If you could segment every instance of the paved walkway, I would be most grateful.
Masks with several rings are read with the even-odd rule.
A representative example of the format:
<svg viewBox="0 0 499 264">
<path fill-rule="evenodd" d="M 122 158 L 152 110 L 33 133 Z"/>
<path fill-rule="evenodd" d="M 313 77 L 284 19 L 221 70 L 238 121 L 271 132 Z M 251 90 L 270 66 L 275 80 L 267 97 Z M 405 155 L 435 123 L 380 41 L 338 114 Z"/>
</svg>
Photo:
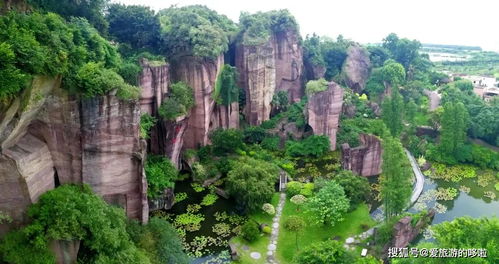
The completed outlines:
<svg viewBox="0 0 499 264">
<path fill-rule="evenodd" d="M 284 205 L 286 201 L 286 195 L 283 191 L 282 193 L 281 191 L 280 198 L 278 205 L 276 209 L 276 213 L 273 219 L 272 230 L 269 244 L 267 248 L 268 249 L 267 256 L 267 262 L 270 263 L 274 263 L 272 264 L 279 263 L 275 259 L 275 254 L 277 249 L 277 245 L 279 232 L 279 225 L 282 212 Z"/>
<path fill-rule="evenodd" d="M 441 99 L 441 95 L 437 92 L 436 91 L 424 90 L 425 95 L 427 95 L 429 99 L 429 110 L 432 111 L 436 109 L 440 104 Z"/>
</svg>

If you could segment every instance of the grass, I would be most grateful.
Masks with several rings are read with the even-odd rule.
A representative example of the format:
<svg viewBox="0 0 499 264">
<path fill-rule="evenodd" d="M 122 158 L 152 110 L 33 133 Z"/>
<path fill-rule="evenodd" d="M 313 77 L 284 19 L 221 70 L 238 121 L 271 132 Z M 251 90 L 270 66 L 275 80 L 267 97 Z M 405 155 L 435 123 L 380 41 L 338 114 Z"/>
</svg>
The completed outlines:
<svg viewBox="0 0 499 264">
<path fill-rule="evenodd" d="M 285 204 L 281 218 L 279 233 L 277 252 L 277 258 L 281 264 L 291 263 L 292 260 L 297 251 L 313 243 L 323 241 L 337 237 L 340 237 L 340 241 L 344 241 L 347 237 L 362 233 L 377 223 L 371 219 L 367 205 L 363 204 L 359 206 L 356 210 L 346 214 L 344 220 L 333 227 L 313 224 L 309 219 L 309 217 L 303 212 L 302 208 L 300 212 L 296 211 L 296 206 L 288 200 Z M 283 226 L 286 219 L 292 215 L 299 215 L 303 217 L 308 226 L 298 236 L 298 243 L 299 249 L 297 250 L 295 233 L 286 230 Z"/>
<path fill-rule="evenodd" d="M 262 233 L 260 238 L 253 242 L 248 242 L 239 236 L 232 239 L 230 242 L 237 245 L 237 251 L 241 257 L 238 261 L 234 261 L 234 263 L 245 264 L 266 264 L 266 259 L 267 247 L 269 243 L 270 236 Z M 271 226 L 273 216 L 267 214 L 261 210 L 257 210 L 259 211 L 254 213 L 249 216 L 250 220 L 254 220 L 261 224 L 265 223 Z M 255 260 L 250 257 L 250 252 L 259 252 L 262 256 L 259 260 Z M 277 206 L 279 199 L 279 193 L 275 193 L 272 198 L 271 204 Z M 248 246 L 250 250 L 243 250 L 243 246 Z"/>
</svg>

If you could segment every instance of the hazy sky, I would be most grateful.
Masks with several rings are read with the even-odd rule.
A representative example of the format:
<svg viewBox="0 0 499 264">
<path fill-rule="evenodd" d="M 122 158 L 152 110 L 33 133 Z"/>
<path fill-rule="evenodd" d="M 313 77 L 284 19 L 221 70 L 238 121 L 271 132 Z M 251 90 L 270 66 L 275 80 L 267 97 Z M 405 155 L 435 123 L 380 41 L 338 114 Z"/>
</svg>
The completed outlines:
<svg viewBox="0 0 499 264">
<path fill-rule="evenodd" d="M 480 46 L 484 49 L 499 51 L 499 33 L 497 29 L 499 25 L 499 1 L 495 0 L 328 0 L 246 0 L 242 1 L 234 0 L 111 0 L 127 4 L 136 4 L 149 6 L 156 10 L 175 5 L 181 6 L 196 4 L 203 4 L 237 22 L 241 11 L 253 12 L 287 8 L 297 19 L 303 36 L 314 32 L 332 37 L 342 34 L 347 38 L 363 43 L 374 42 L 379 42 L 392 31 L 400 36 L 418 40 L 424 43 L 471 45 Z"/>
</svg>

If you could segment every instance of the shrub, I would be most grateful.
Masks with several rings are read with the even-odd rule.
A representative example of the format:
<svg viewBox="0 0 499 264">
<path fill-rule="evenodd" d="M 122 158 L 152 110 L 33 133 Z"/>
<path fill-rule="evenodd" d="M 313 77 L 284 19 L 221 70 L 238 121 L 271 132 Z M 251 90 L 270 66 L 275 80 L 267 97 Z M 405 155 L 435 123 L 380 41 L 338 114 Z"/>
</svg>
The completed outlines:
<svg viewBox="0 0 499 264">
<path fill-rule="evenodd" d="M 328 87 L 328 82 L 324 79 L 322 78 L 318 80 L 312 80 L 306 83 L 306 94 L 310 96 L 311 95 L 319 92 L 326 91 Z"/>
<path fill-rule="evenodd" d="M 370 192 L 370 186 L 367 178 L 353 174 L 351 171 L 341 171 L 333 180 L 338 183 L 344 190 L 346 195 L 350 200 L 350 210 L 354 210 L 356 207 L 367 199 Z"/>
<path fill-rule="evenodd" d="M 310 245 L 306 248 L 298 253 L 293 259 L 293 263 L 300 264 L 313 264 L 336 263 L 341 264 L 354 263 L 354 259 L 353 254 L 346 250 L 341 242 L 333 240 L 327 240 L 329 241 L 317 242 Z"/>
<path fill-rule="evenodd" d="M 311 215 L 317 224 L 328 224 L 332 226 L 337 222 L 342 221 L 344 213 L 348 210 L 349 206 L 349 201 L 346 197 L 343 189 L 340 185 L 333 181 L 329 181 L 328 183 L 317 192 L 315 196 L 309 199 L 306 205 L 306 209 Z"/>
<path fill-rule="evenodd" d="M 141 117 L 140 122 L 140 134 L 141 138 L 146 139 L 148 139 L 150 135 L 150 129 L 154 126 L 157 121 L 157 119 L 153 117 L 149 114 L 148 113 L 144 113 Z"/>
<path fill-rule="evenodd" d="M 254 14 L 250 14 L 245 12 L 241 13 L 240 18 L 239 18 L 242 37 L 242 41 L 244 45 L 259 45 L 265 43 L 269 39 L 271 34 L 287 31 L 291 31 L 299 35 L 298 29 L 298 25 L 295 19 L 288 10 L 273 10 L 275 11 L 263 12 L 258 12 Z"/>
<path fill-rule="evenodd" d="M 311 197 L 313 195 L 314 191 L 314 183 L 305 183 L 302 188 L 300 192 L 300 194 L 306 197 Z"/>
<path fill-rule="evenodd" d="M 139 75 L 141 71 L 141 67 L 136 63 L 130 62 L 126 62 L 119 66 L 121 67 L 118 69 L 118 73 L 122 76 L 126 83 L 136 86 L 138 85 L 138 81 Z"/>
<path fill-rule="evenodd" d="M 145 166 L 145 170 L 147 179 L 148 187 L 148 198 L 155 198 L 163 194 L 164 190 L 167 188 L 172 188 L 174 185 L 174 183 L 178 176 L 178 172 L 170 160 L 164 157 L 158 156 L 149 156 L 146 162 Z"/>
<path fill-rule="evenodd" d="M 265 225 L 262 229 L 262 232 L 265 234 L 270 234 L 272 233 L 272 229 L 271 227 L 266 225 L 266 227 Z"/>
<path fill-rule="evenodd" d="M 241 231 L 241 236 L 246 240 L 249 242 L 251 242 L 255 241 L 258 237 L 260 233 L 258 224 L 256 222 L 249 220 L 242 226 Z"/>
<path fill-rule="evenodd" d="M 262 207 L 262 210 L 268 214 L 270 215 L 274 215 L 275 213 L 275 209 L 273 205 L 268 203 L 264 203 Z"/>
<path fill-rule="evenodd" d="M 227 106 L 234 102 L 237 102 L 239 98 L 239 88 L 236 84 L 237 80 L 237 72 L 236 68 L 229 65 L 225 64 L 222 68 L 217 78 L 215 86 L 215 90 L 213 96 L 213 97 L 217 103 Z"/>
<path fill-rule="evenodd" d="M 291 181 L 286 184 L 286 192 L 288 196 L 294 196 L 300 194 L 301 191 L 303 187 L 303 183 L 296 181 Z"/>
<path fill-rule="evenodd" d="M 186 115 L 195 104 L 193 92 L 192 88 L 183 82 L 178 82 L 171 85 L 169 95 L 161 105 L 158 111 L 161 117 L 167 120 L 175 120 L 178 116 Z"/>
</svg>

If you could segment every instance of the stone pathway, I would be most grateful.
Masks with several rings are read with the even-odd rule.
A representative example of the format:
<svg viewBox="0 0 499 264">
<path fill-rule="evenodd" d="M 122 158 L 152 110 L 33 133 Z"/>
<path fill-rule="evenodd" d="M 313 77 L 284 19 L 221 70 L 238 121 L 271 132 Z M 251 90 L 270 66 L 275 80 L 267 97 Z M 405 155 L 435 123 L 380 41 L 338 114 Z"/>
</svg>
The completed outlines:
<svg viewBox="0 0 499 264">
<path fill-rule="evenodd" d="M 270 238 L 270 242 L 267 248 L 268 249 L 267 256 L 267 262 L 270 263 L 274 264 L 278 263 L 275 259 L 275 255 L 277 247 L 277 243 L 279 231 L 279 225 L 280 219 L 284 205 L 286 201 L 286 196 L 285 192 L 280 194 L 280 199 L 278 205 L 276 209 L 276 213 L 273 219 L 271 236 Z"/>
</svg>

